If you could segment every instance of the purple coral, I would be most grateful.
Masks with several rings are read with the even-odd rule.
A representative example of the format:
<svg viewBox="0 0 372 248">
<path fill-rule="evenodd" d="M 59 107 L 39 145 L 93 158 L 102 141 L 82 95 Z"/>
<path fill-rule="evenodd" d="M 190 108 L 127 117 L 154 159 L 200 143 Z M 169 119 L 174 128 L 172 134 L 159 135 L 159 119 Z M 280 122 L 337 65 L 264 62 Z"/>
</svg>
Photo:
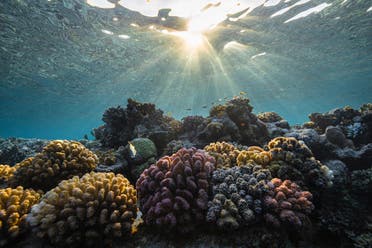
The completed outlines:
<svg viewBox="0 0 372 248">
<path fill-rule="evenodd" d="M 168 229 L 177 229 L 181 231 L 187 231 L 193 224 L 197 224 L 204 220 L 205 213 L 207 209 L 209 195 L 211 190 L 211 182 L 212 173 L 215 168 L 215 161 L 213 157 L 209 155 L 204 151 L 193 148 L 187 149 L 183 148 L 171 156 L 166 156 L 161 158 L 142 173 L 136 184 L 140 205 L 140 210 L 142 211 L 145 224 L 161 226 Z"/>
<path fill-rule="evenodd" d="M 271 180 L 273 188 L 271 193 L 265 196 L 263 201 L 264 209 L 265 214 L 264 217 L 267 223 L 276 227 L 280 227 L 282 223 L 284 224 L 296 227 L 303 227 L 308 215 L 314 209 L 314 205 L 311 201 L 313 195 L 308 191 L 302 191 L 300 187 L 295 183 L 289 180 L 283 181 L 277 178 Z"/>
</svg>

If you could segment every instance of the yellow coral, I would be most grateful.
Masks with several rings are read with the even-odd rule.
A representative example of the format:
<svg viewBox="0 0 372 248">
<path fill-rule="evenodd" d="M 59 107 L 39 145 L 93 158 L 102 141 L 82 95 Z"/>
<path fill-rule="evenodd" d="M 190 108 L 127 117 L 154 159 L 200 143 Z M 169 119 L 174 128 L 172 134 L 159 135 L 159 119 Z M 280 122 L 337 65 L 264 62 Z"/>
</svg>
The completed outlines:
<svg viewBox="0 0 372 248">
<path fill-rule="evenodd" d="M 16 170 L 17 167 L 14 166 L 12 167 L 8 165 L 1 165 L 0 163 L 0 182 L 4 181 L 8 181 L 13 175 Z"/>
<path fill-rule="evenodd" d="M 26 224 L 25 220 L 33 205 L 37 203 L 40 198 L 40 194 L 32 190 L 25 190 L 20 186 L 14 189 L 11 188 L 1 189 L 0 190 L 0 237 L 2 237 L 0 241 L 0 246 L 5 245 L 10 238 L 14 238 L 18 236 L 21 232 L 25 230 Z"/>
<path fill-rule="evenodd" d="M 132 225 L 136 217 L 137 209 L 137 202 L 136 191 L 127 179 L 120 174 L 116 175 L 112 173 L 96 173 L 92 172 L 80 178 L 76 176 L 71 179 L 62 181 L 58 186 L 50 191 L 42 198 L 40 203 L 33 207 L 30 215 L 28 219 L 31 225 L 40 237 L 48 236 L 53 244 L 72 246 L 84 245 L 85 246 L 103 246 L 102 241 L 106 246 L 113 238 L 131 234 Z"/>
<path fill-rule="evenodd" d="M 270 152 L 266 151 L 260 147 L 256 146 L 252 146 L 245 150 L 240 152 L 237 158 L 237 164 L 240 166 L 249 164 L 254 163 L 264 166 L 268 165 L 269 164 L 271 160 L 271 156 Z"/>
<path fill-rule="evenodd" d="M 68 179 L 76 175 L 81 176 L 86 173 L 91 171 L 95 168 L 98 161 L 97 156 L 86 148 L 79 142 L 62 140 L 51 141 L 47 146 L 44 147 L 42 152 L 31 158 L 26 159 L 17 165 L 18 169 L 14 172 L 14 176 L 9 181 L 13 187 L 20 185 L 24 187 L 38 189 L 49 190 L 58 184 L 61 180 Z"/>
<path fill-rule="evenodd" d="M 236 166 L 236 160 L 240 152 L 235 146 L 229 143 L 225 142 L 217 142 L 215 143 L 211 143 L 208 145 L 204 147 L 204 150 L 208 152 L 209 154 L 215 158 L 217 168 L 230 168 L 234 166 Z"/>
</svg>

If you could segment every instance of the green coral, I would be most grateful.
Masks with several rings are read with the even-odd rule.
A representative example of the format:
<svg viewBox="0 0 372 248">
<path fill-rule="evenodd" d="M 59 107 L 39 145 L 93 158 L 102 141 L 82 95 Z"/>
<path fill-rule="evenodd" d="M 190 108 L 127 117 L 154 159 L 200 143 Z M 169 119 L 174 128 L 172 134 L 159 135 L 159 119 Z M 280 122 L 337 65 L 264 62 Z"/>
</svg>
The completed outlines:
<svg viewBox="0 0 372 248">
<path fill-rule="evenodd" d="M 155 145 L 153 141 L 147 138 L 137 138 L 132 140 L 129 142 L 129 147 L 132 158 L 136 159 L 137 158 L 141 160 L 145 160 L 148 159 L 157 155 L 157 150 Z"/>
</svg>

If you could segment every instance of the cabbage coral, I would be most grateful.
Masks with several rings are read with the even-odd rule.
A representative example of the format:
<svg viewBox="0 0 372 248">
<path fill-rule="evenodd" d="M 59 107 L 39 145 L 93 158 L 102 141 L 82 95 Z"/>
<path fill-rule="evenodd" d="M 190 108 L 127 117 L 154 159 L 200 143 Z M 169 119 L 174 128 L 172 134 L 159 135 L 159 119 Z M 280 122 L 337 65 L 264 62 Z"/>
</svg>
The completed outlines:
<svg viewBox="0 0 372 248">
<path fill-rule="evenodd" d="M 240 152 L 235 146 L 229 143 L 225 142 L 218 142 L 214 143 L 211 143 L 203 148 L 207 152 L 216 159 L 216 167 L 219 168 L 232 168 L 230 167 L 236 166 L 236 161 L 238 156 Z"/>
<path fill-rule="evenodd" d="M 137 206 L 136 190 L 124 176 L 111 173 L 96 173 L 92 172 L 80 178 L 76 176 L 71 179 L 62 181 L 58 186 L 45 194 L 39 203 L 32 208 L 31 213 L 27 219 L 39 237 L 48 237 L 53 244 L 58 245 L 76 246 L 83 245 L 89 246 L 106 245 L 116 237 L 121 237 L 130 234 L 132 224 L 136 218 Z"/>
<path fill-rule="evenodd" d="M 185 233 L 194 225 L 204 221 L 207 208 L 208 200 L 211 189 L 211 179 L 215 164 L 215 159 L 204 151 L 195 148 L 187 149 L 183 148 L 171 156 L 166 156 L 161 158 L 142 173 L 136 184 L 141 209 L 145 223 L 149 225 L 155 225 L 167 229 L 176 229 Z"/>
<path fill-rule="evenodd" d="M 56 186 L 60 181 L 71 178 L 76 175 L 81 176 L 88 172 L 92 171 L 96 166 L 98 159 L 96 155 L 85 147 L 80 142 L 56 140 L 51 142 L 43 148 L 43 151 L 32 158 L 27 159 L 18 164 L 19 168 L 14 172 L 14 176 L 11 178 L 10 183 L 12 186 L 16 186 L 20 185 L 27 188 L 41 189 L 46 191 Z"/>
<path fill-rule="evenodd" d="M 282 223 L 289 226 L 298 227 L 303 227 L 308 219 L 307 217 L 311 212 L 315 208 L 311 201 L 313 195 L 308 191 L 302 191 L 300 187 L 295 183 L 289 180 L 283 181 L 277 178 L 270 180 L 274 187 L 271 193 L 265 196 L 263 201 L 265 214 L 264 216 L 267 223 L 276 227 L 280 227 Z"/>
<path fill-rule="evenodd" d="M 32 205 L 36 204 L 40 198 L 40 194 L 32 190 L 25 190 L 20 186 L 14 189 L 11 188 L 1 189 L 0 190 L 0 246 L 4 245 L 11 239 L 15 238 L 26 229 L 26 218 L 31 209 Z"/>
<path fill-rule="evenodd" d="M 252 225 L 262 213 L 262 204 L 261 200 L 266 193 L 271 192 L 272 188 L 269 182 L 271 175 L 269 171 L 257 165 L 249 165 L 247 166 L 236 167 L 224 170 L 217 170 L 213 172 L 213 200 L 208 203 L 207 221 L 209 222 L 216 223 L 219 228 L 227 230 L 232 229 L 236 229 L 242 226 Z"/>
<path fill-rule="evenodd" d="M 239 166 L 253 163 L 265 166 L 271 161 L 271 153 L 267 151 L 266 151 L 260 147 L 256 146 L 252 146 L 245 150 L 240 152 L 237 158 L 237 163 Z"/>
</svg>

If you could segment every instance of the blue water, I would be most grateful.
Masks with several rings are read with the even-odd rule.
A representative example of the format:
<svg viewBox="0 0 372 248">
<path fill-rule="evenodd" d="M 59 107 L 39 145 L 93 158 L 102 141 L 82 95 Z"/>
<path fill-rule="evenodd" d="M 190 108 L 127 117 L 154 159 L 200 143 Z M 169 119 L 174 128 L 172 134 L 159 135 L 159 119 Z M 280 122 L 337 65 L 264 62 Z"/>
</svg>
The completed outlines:
<svg viewBox="0 0 372 248">
<path fill-rule="evenodd" d="M 272 6 L 259 5 L 237 21 L 226 20 L 202 34 L 206 43 L 197 48 L 187 48 L 183 39 L 160 31 L 178 32 L 177 26 L 175 31 L 153 17 L 146 16 L 139 9 L 129 10 L 120 6 L 110 9 L 93 7 L 82 1 L 7 1 L 0 2 L 0 136 L 79 139 L 101 124 L 101 115 L 110 106 L 125 105 L 128 97 L 141 101 L 153 102 L 167 113 L 179 119 L 187 115 L 207 115 L 211 105 L 221 102 L 244 91 L 251 100 L 255 112 L 276 111 L 292 124 L 306 122 L 308 113 L 321 112 L 347 105 L 357 108 L 363 103 L 372 102 L 372 1 L 320 1 L 312 0 L 300 5 L 294 5 L 300 1 L 278 1 Z M 316 13 L 285 23 L 298 14 L 325 3 L 330 5 Z M 291 6 L 290 10 L 281 15 L 271 17 L 274 13 Z"/>
</svg>

